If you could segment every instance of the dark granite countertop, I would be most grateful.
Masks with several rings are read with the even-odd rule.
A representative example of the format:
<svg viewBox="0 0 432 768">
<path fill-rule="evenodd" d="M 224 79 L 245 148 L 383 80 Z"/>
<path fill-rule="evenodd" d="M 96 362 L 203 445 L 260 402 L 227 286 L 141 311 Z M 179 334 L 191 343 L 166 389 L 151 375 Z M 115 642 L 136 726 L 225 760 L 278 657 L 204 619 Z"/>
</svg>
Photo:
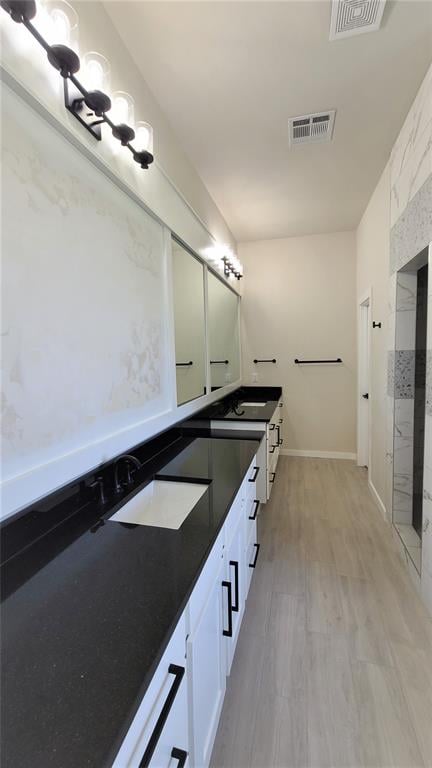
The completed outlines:
<svg viewBox="0 0 432 768">
<path fill-rule="evenodd" d="M 105 522 L 130 495 L 112 507 L 88 503 L 39 535 L 33 535 L 20 552 L 16 531 L 12 538 L 12 554 L 2 567 L 3 602 L 2 613 L 3 668 L 2 677 L 2 765 L 6 768 L 101 768 L 110 765 L 125 735 L 248 468 L 258 448 L 260 433 L 230 433 L 227 440 L 207 430 L 205 437 L 182 437 L 147 464 L 147 475 L 140 474 L 133 492 L 138 492 L 154 474 L 182 478 L 187 477 L 210 481 L 206 492 L 178 531 L 144 526 L 127 527 L 114 522 Z M 34 526 L 38 513 L 33 510 L 29 526 Z"/>
<path fill-rule="evenodd" d="M 204 418 L 214 421 L 249 421 L 262 422 L 266 423 L 270 421 L 282 392 L 282 387 L 273 387 L 245 386 L 236 390 L 232 393 L 201 411 L 197 417 Z M 250 406 L 243 404 L 249 402 L 254 403 L 264 403 L 264 405 L 256 406 Z"/>
</svg>

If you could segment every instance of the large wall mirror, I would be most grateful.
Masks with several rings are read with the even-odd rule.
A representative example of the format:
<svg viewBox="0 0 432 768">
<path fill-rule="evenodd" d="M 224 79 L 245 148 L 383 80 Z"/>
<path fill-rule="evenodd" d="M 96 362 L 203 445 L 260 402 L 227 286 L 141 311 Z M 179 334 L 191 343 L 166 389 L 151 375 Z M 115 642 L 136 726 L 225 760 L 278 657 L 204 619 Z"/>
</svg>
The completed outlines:
<svg viewBox="0 0 432 768">
<path fill-rule="evenodd" d="M 179 405 L 206 394 L 205 316 L 204 299 L 204 269 L 202 264 L 178 243 L 173 239 L 172 244 L 173 282 L 175 333 L 177 404 Z"/>
<path fill-rule="evenodd" d="M 238 296 L 224 283 L 209 271 L 208 276 L 208 306 L 209 340 L 211 386 L 212 391 L 236 381 L 240 378 L 240 358 Z"/>
</svg>

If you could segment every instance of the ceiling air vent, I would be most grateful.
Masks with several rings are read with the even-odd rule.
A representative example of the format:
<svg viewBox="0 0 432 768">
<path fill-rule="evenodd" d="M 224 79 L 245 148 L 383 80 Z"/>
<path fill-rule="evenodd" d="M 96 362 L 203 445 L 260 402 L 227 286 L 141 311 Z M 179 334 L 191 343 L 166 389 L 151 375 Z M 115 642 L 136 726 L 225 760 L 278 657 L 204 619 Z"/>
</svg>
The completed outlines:
<svg viewBox="0 0 432 768">
<path fill-rule="evenodd" d="M 297 117 L 289 119 L 289 141 L 291 145 L 321 141 L 329 141 L 332 137 L 335 114 L 335 110 L 331 110 L 323 113 L 316 113 Z"/>
<path fill-rule="evenodd" d="M 330 40 L 334 40 L 367 32 L 377 31 L 380 26 L 386 0 L 332 0 L 332 4 L 330 28 Z"/>
</svg>

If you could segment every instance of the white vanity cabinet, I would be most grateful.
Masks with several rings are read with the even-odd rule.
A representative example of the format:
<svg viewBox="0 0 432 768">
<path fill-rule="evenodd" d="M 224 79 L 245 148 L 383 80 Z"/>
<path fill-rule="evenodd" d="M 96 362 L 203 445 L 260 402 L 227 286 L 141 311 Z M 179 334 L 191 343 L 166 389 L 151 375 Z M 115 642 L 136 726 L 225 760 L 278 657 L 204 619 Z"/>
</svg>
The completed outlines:
<svg viewBox="0 0 432 768">
<path fill-rule="evenodd" d="M 153 768 L 178 768 L 185 765 L 190 766 L 189 755 L 188 699 L 186 668 L 186 649 L 185 645 L 186 625 L 184 613 L 178 623 L 132 723 L 113 764 L 113 768 L 145 768 L 149 765 Z"/>
<path fill-rule="evenodd" d="M 257 498 L 257 479 L 261 470 L 256 454 L 251 464 L 191 594 L 183 614 L 176 627 L 125 739 L 113 764 L 113 768 L 206 768 L 209 764 L 226 688 L 226 678 L 230 672 L 244 612 L 246 599 L 259 548 L 256 524 L 259 502 Z"/>
<path fill-rule="evenodd" d="M 240 429 L 265 433 L 265 439 L 261 441 L 257 454 L 257 463 L 260 467 L 260 472 L 256 482 L 256 497 L 261 503 L 265 504 L 270 498 L 272 489 L 276 476 L 276 470 L 281 447 L 283 443 L 283 418 L 282 414 L 283 402 L 282 396 L 277 403 L 271 418 L 268 423 L 256 421 L 223 421 L 223 429 L 232 430 Z M 221 422 L 216 420 L 211 420 L 211 428 L 221 428 Z"/>
<path fill-rule="evenodd" d="M 187 648 L 189 699 L 189 739 L 193 766 L 208 766 L 225 693 L 226 681 L 226 666 L 224 640 L 224 585 L 225 568 L 224 553 L 224 537 L 222 531 L 191 596 L 188 607 L 188 625 Z"/>
</svg>

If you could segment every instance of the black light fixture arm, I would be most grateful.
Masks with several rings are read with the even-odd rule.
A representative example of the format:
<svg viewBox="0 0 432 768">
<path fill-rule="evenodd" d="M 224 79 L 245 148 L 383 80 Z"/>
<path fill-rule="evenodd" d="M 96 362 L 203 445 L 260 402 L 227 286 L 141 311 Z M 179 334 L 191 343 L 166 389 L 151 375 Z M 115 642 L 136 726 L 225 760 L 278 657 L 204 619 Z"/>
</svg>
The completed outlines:
<svg viewBox="0 0 432 768">
<path fill-rule="evenodd" d="M 64 45 L 49 45 L 31 21 L 36 14 L 37 10 L 35 0 L 0 0 L 0 5 L 15 23 L 22 23 L 46 52 L 48 60 L 53 67 L 58 70 L 64 81 L 64 94 L 65 106 L 68 110 L 97 140 L 102 140 L 101 127 L 104 123 L 110 128 L 114 137 L 131 152 L 135 160 L 143 169 L 147 169 L 154 159 L 153 155 L 145 150 L 136 150 L 131 143 L 136 136 L 133 128 L 125 124 L 115 124 L 106 113 L 111 109 L 111 100 L 107 94 L 97 90 L 89 91 L 81 84 L 76 75 L 80 68 L 80 60 L 77 54 L 70 48 Z"/>
</svg>

